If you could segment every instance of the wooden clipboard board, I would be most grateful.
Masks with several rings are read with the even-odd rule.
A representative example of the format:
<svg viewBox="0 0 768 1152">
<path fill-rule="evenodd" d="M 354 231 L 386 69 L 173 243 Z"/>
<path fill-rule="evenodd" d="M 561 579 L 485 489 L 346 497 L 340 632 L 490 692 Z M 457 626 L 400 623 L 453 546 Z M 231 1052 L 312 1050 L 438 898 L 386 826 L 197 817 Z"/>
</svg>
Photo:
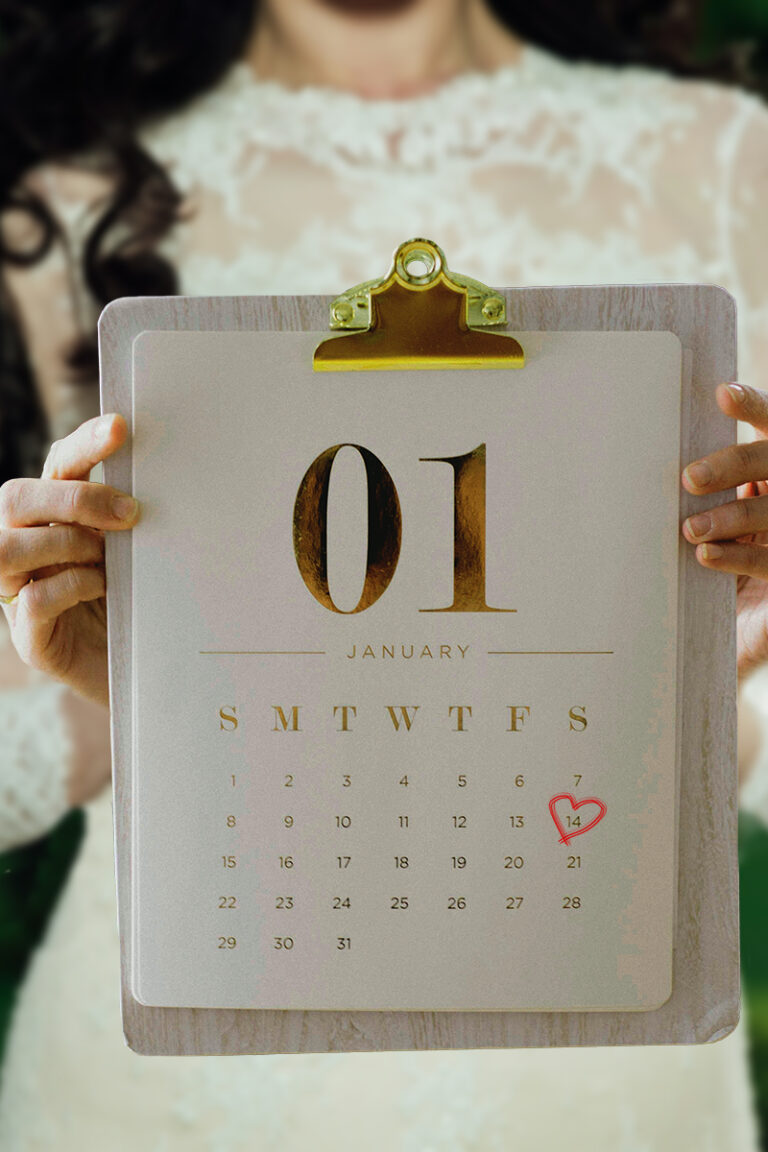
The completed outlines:
<svg viewBox="0 0 768 1152">
<path fill-rule="evenodd" d="M 131 1049 L 146 1054 L 214 1054 L 683 1043 L 712 1042 L 730 1033 L 739 1017 L 736 723 L 735 585 L 732 575 L 704 570 L 680 534 L 677 570 L 676 727 L 675 903 L 671 955 L 671 992 L 660 1006 L 635 1010 L 444 1010 L 384 1010 L 162 1006 L 141 1001 L 135 994 L 136 828 L 134 770 L 133 566 L 131 534 L 107 534 L 106 549 L 116 864 L 124 1032 Z M 735 426 L 715 405 L 715 384 L 736 378 L 735 304 L 728 292 L 712 285 L 610 285 L 493 289 L 447 271 L 443 252 L 434 242 L 416 238 L 399 247 L 389 276 L 357 286 L 340 296 L 161 298 L 125 298 L 108 305 L 99 321 L 102 412 L 122 412 L 133 432 L 133 354 L 152 333 L 315 333 L 315 371 L 342 372 L 428 368 L 449 378 L 452 367 L 526 368 L 525 333 L 672 332 L 682 347 L 677 523 L 701 506 L 679 484 L 679 472 L 686 463 L 735 441 Z M 133 491 L 134 438 L 104 464 L 104 481 L 124 491 Z M 459 573 L 458 561 L 454 575 L 455 608 L 463 594 L 472 610 L 479 571 Z M 317 603 L 328 595 L 328 575 L 309 562 L 302 578 Z M 303 531 L 317 535 L 309 561 L 321 546 L 315 503 L 303 517 Z M 628 453 L 642 451 L 642 427 L 626 447 Z M 708 507 L 733 498 L 727 491 L 708 500 Z M 420 457 L 447 463 L 448 453 Z M 580 841 L 561 842 L 575 854 Z M 320 339 L 329 328 L 343 333 Z"/>
</svg>

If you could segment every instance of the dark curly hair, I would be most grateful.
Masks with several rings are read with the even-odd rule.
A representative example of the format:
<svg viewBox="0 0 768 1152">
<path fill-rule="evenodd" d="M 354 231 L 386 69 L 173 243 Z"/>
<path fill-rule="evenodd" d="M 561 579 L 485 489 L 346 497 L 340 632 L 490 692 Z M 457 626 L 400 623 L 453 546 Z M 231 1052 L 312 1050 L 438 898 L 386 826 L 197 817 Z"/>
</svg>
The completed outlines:
<svg viewBox="0 0 768 1152">
<path fill-rule="evenodd" d="M 93 154 L 112 179 L 112 193 L 88 237 L 83 254 L 85 283 L 100 307 L 118 296 L 172 294 L 178 290 L 175 270 L 154 248 L 178 217 L 181 197 L 168 175 L 137 142 L 137 129 L 146 121 L 180 107 L 197 94 L 216 85 L 231 64 L 242 55 L 258 14 L 258 0 L 229 0 L 218 6 L 204 0 L 33 0 L 0 0 L 0 211 L 19 210 L 33 219 L 39 238 L 32 248 L 14 252 L 0 239 L 0 264 L 31 265 L 43 257 L 58 236 L 58 226 L 46 203 L 21 185 L 24 174 L 42 162 Z M 743 52 L 727 51 L 701 65 L 694 52 L 701 0 L 488 0 L 490 9 L 518 35 L 566 58 L 600 62 L 650 64 L 680 75 L 706 77 L 758 89 L 760 84 Z M 0 483 L 10 476 L 39 474 L 47 432 L 12 303 L 0 277 Z M 79 338 L 65 356 L 72 379 L 91 385 L 98 377 L 95 332 Z"/>
</svg>

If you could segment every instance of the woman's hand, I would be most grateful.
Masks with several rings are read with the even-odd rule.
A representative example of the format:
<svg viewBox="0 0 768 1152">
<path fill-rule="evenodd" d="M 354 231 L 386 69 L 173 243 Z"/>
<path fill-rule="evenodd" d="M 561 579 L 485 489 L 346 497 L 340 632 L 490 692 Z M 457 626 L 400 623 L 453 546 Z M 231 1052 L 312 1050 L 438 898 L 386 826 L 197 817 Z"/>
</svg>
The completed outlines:
<svg viewBox="0 0 768 1152">
<path fill-rule="evenodd" d="M 688 465 L 682 474 L 683 486 L 694 495 L 706 495 L 736 487 L 738 499 L 711 509 L 704 508 L 684 521 L 682 530 L 686 539 L 697 545 L 696 557 L 703 566 L 737 574 L 737 664 L 739 680 L 768 659 L 768 503 L 768 393 L 737 384 L 719 384 L 716 393 L 717 403 L 726 415 L 753 425 L 760 437 L 754 441 L 735 444 L 714 452 Z"/>
<path fill-rule="evenodd" d="M 123 416 L 114 414 L 90 419 L 51 447 L 40 479 L 24 478 L 9 480 L 0 489 L 0 596 L 19 598 L 2 606 L 9 624 L 13 643 L 24 662 L 65 683 L 86 698 L 108 707 L 108 677 L 104 553 L 104 531 L 132 528 L 138 517 L 138 502 L 113 488 L 87 480 L 92 468 L 124 444 L 128 430 Z"/>
</svg>

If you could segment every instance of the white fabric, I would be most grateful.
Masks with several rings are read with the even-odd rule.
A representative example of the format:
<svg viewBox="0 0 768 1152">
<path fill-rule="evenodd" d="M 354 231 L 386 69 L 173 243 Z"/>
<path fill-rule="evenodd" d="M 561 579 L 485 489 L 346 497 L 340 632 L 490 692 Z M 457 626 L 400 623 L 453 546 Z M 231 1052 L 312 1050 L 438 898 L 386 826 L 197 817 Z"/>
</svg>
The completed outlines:
<svg viewBox="0 0 768 1152">
<path fill-rule="evenodd" d="M 31 673 L 29 685 L 0 692 L 0 852 L 37 839 L 53 828 L 68 810 L 67 771 L 72 753 L 69 734 L 60 705 L 65 686 L 38 673 Z M 10 641 L 4 622 L 0 622 L 0 652 Z"/>
<path fill-rule="evenodd" d="M 709 281 L 728 287 L 738 301 L 742 380 L 768 387 L 768 220 L 762 202 L 768 168 L 768 112 L 755 98 L 713 83 L 674 80 L 655 70 L 568 63 L 530 46 L 519 63 L 491 73 L 459 76 L 434 93 L 405 101 L 373 101 L 323 87 L 292 90 L 259 79 L 239 63 L 215 89 L 144 131 L 145 143 L 170 170 L 187 197 L 188 218 L 163 242 L 187 294 L 332 293 L 387 271 L 395 247 L 409 236 L 426 235 L 442 245 L 450 267 L 494 285 L 618 282 Z M 0 1112 L 0 1145 L 5 1152 L 145 1149 L 149 1152 L 233 1152 L 237 1150 L 415 1152 L 538 1150 L 565 1144 L 574 1152 L 724 1152 L 757 1150 L 742 1026 L 717 1044 L 691 1047 L 339 1054 L 182 1059 L 138 1057 L 123 1047 L 119 1021 L 119 980 L 109 795 L 90 804 L 87 837 L 43 948 L 36 954 L 14 1021 Z M 78 275 L 75 257 L 104 186 L 97 172 L 50 166 L 29 176 L 55 205 L 72 238 L 72 258 L 58 248 L 38 267 L 14 273 L 12 283 L 26 326 L 40 387 L 58 435 L 97 410 L 61 384 L 61 342 L 96 316 L 81 287 L 74 311 L 66 288 Z"/>
</svg>

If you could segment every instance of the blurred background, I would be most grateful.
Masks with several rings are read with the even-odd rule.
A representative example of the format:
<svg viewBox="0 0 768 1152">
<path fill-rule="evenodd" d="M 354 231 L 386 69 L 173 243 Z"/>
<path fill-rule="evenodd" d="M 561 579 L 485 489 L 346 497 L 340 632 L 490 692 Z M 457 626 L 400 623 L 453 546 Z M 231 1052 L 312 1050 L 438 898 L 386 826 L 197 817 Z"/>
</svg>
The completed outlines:
<svg viewBox="0 0 768 1152">
<path fill-rule="evenodd" d="M 85 813 L 80 809 L 70 812 L 49 835 L 0 856 L 0 1058 L 15 997 L 32 952 L 45 933 L 47 923 L 61 893 L 84 833 Z M 750 1059 L 764 1147 L 768 1151 L 768 826 L 753 814 L 741 813 L 739 858 L 741 882 L 741 949 L 744 993 L 748 1010 Z M 709 0 L 698 7 L 696 42 L 687 47 L 692 60 L 713 62 L 712 73 L 717 74 L 717 61 L 724 53 L 743 62 L 744 86 L 768 98 L 768 0 Z M 639 0 L 629 7 L 652 15 L 659 5 L 650 0 Z M 12 336 L 0 313 L 0 339 L 11 340 Z M 2 10 L 0 6 L 0 70 L 2 66 Z M 768 175 L 766 171 L 765 201 L 768 212 Z"/>
</svg>

